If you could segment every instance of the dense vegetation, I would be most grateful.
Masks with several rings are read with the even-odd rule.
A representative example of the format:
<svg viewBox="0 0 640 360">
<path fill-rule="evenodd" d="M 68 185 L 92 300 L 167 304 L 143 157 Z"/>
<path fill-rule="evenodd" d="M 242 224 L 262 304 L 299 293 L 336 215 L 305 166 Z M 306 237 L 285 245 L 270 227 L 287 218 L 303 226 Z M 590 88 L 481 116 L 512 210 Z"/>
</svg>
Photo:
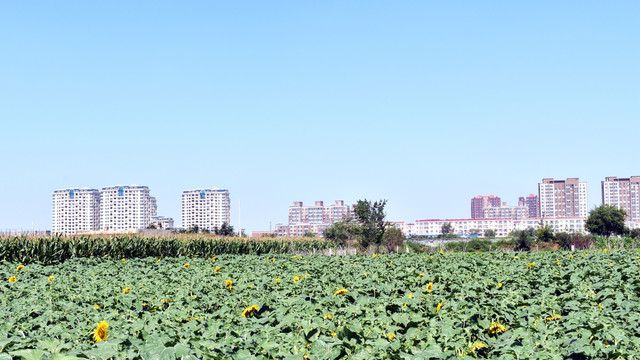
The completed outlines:
<svg viewBox="0 0 640 360">
<path fill-rule="evenodd" d="M 52 264 L 79 257 L 105 257 L 113 259 L 155 257 L 175 257 L 179 256 L 200 257 L 209 257 L 213 254 L 271 254 L 301 252 L 310 252 L 314 250 L 322 250 L 335 247 L 333 243 L 322 239 L 308 238 L 270 238 L 254 239 L 243 237 L 223 237 L 200 235 L 179 235 L 164 237 L 159 237 L 132 235 L 121 235 L 117 236 L 72 236 L 68 237 L 56 236 L 32 237 L 0 237 L 0 259 L 12 262 Z"/>
<path fill-rule="evenodd" d="M 94 359 L 210 358 L 259 359 L 420 359 L 443 358 L 543 359 L 628 358 L 640 353 L 640 299 L 640 258 L 637 251 L 606 251 L 497 253 L 419 254 L 360 256 L 219 255 L 214 258 L 144 258 L 140 259 L 74 258 L 58 265 L 24 264 L 1 261 L 0 310 L 0 358 L 51 359 L 89 358 Z"/>
</svg>

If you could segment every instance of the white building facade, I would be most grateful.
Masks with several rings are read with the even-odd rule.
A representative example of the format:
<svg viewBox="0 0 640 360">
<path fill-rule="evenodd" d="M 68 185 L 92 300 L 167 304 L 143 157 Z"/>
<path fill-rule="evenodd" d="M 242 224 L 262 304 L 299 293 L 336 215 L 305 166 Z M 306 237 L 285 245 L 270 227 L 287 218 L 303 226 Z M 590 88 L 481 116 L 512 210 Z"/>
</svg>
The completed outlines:
<svg viewBox="0 0 640 360">
<path fill-rule="evenodd" d="M 186 229 L 191 228 L 197 225 L 200 228 L 212 231 L 216 228 L 220 228 L 224 222 L 230 225 L 231 215 L 229 190 L 213 188 L 207 189 L 195 189 L 183 191 L 182 196 L 182 226 Z"/>
<path fill-rule="evenodd" d="M 446 223 L 450 223 L 453 229 L 453 234 L 460 235 L 469 235 L 472 230 L 478 230 L 481 236 L 485 230 L 494 230 L 497 237 L 506 237 L 509 233 L 515 229 L 515 221 L 508 218 L 493 218 L 491 219 L 438 219 L 416 220 L 413 226 L 413 235 L 422 236 L 437 236 L 442 234 L 442 226 Z"/>
<path fill-rule="evenodd" d="M 353 206 L 347 205 L 341 200 L 336 200 L 333 204 L 325 205 L 323 201 L 316 201 L 314 205 L 304 206 L 302 202 L 296 201 L 288 210 L 288 224 L 282 224 L 280 223 L 275 225 L 275 236 L 280 237 L 302 237 L 306 233 L 313 233 L 319 237 L 323 237 L 325 230 L 329 228 L 333 223 L 353 217 Z"/>
<path fill-rule="evenodd" d="M 587 233 L 585 227 L 586 217 L 575 217 L 573 218 L 537 218 L 539 219 L 532 218 L 520 220 L 515 222 L 515 230 L 525 230 L 529 228 L 537 229 L 539 227 L 548 225 L 552 227 L 555 233 L 561 232 L 572 233 Z"/>
<path fill-rule="evenodd" d="M 116 186 L 105 187 L 100 190 L 100 231 L 109 232 L 129 232 L 147 228 L 151 223 L 151 216 L 157 216 L 157 211 L 155 205 L 155 198 L 151 197 L 147 186 L 137 185 L 120 185 Z"/>
<path fill-rule="evenodd" d="M 52 214 L 52 233 L 56 234 L 71 235 L 79 233 L 84 233 L 99 230 L 100 224 L 100 197 L 99 190 L 95 189 L 81 188 L 83 189 L 62 189 L 53 191 Z"/>
<path fill-rule="evenodd" d="M 152 216 L 151 219 L 151 224 L 155 226 L 157 230 L 158 229 L 162 229 L 165 230 L 174 228 L 174 219 L 170 217 L 160 216 Z"/>
<path fill-rule="evenodd" d="M 632 176 L 628 178 L 606 177 L 604 182 L 602 180 L 602 200 L 603 204 L 611 205 L 623 210 L 627 213 L 626 222 L 631 223 L 640 222 L 640 176 Z"/>
</svg>

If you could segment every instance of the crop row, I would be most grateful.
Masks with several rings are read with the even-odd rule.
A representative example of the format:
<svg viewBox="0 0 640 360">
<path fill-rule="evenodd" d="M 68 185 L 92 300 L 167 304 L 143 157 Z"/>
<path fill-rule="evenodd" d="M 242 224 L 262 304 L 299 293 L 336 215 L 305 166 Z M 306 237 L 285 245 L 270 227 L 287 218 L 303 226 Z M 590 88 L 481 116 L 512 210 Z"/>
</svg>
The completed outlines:
<svg viewBox="0 0 640 360">
<path fill-rule="evenodd" d="M 320 239 L 283 239 L 269 238 L 265 239 L 208 237 L 179 236 L 173 237 L 145 237 L 137 235 L 123 235 L 121 236 L 77 236 L 65 237 L 59 236 L 37 237 L 0 237 L 0 260 L 23 263 L 29 263 L 56 264 L 73 258 L 86 257 L 106 257 L 114 259 L 128 258 L 161 257 L 177 257 L 181 256 L 198 257 L 208 257 L 214 254 L 280 254 L 296 252 L 309 252 L 315 250 L 324 250 L 334 246 L 331 242 Z"/>
</svg>

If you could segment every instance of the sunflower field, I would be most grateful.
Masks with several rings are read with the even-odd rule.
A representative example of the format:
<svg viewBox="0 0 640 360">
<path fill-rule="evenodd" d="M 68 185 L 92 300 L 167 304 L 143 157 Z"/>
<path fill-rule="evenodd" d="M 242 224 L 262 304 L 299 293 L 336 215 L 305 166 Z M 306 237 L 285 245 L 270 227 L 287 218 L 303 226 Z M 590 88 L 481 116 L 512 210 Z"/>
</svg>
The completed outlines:
<svg viewBox="0 0 640 360">
<path fill-rule="evenodd" d="M 3 277 L 0 287 L 0 359 L 9 359 L 271 359 L 559 359 L 632 358 L 640 353 L 640 255 L 634 251 L 592 251 L 588 252 L 425 254 L 350 256 L 224 255 L 204 258 L 182 257 L 125 259 L 73 258 L 55 266 L 3 261 L 0 266 Z"/>
</svg>

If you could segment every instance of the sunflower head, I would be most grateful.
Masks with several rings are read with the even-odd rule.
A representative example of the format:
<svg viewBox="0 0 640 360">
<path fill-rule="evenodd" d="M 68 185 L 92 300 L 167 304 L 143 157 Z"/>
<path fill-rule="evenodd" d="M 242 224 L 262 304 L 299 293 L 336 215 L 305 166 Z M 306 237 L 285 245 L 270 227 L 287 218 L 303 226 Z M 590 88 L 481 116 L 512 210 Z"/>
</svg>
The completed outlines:
<svg viewBox="0 0 640 360">
<path fill-rule="evenodd" d="M 342 288 L 340 289 L 339 289 L 334 292 L 334 296 L 341 295 L 346 295 L 347 291 L 346 289 Z"/>
<path fill-rule="evenodd" d="M 220 270 L 220 267 L 217 267 L 213 270 L 216 272 L 220 272 L 221 268 Z"/>
<path fill-rule="evenodd" d="M 439 312 L 443 306 L 445 304 L 443 303 L 439 303 L 437 306 L 436 312 L 439 313 Z"/>
<path fill-rule="evenodd" d="M 429 292 L 429 293 L 433 291 L 433 282 L 429 282 L 426 287 L 427 292 Z"/>
<path fill-rule="evenodd" d="M 130 292 L 130 288 L 128 287 L 127 287 L 123 289 L 122 292 L 124 294 L 128 294 Z"/>
<path fill-rule="evenodd" d="M 17 272 L 19 272 L 24 268 L 24 264 L 23 266 L 22 264 L 17 267 Z"/>
<path fill-rule="evenodd" d="M 295 276 L 294 278 L 293 276 L 293 282 L 296 282 L 300 280 L 301 278 L 299 276 Z"/>
<path fill-rule="evenodd" d="M 499 334 L 507 330 L 507 327 L 499 323 L 492 323 L 489 328 L 489 334 L 496 335 L 494 334 Z"/>
<path fill-rule="evenodd" d="M 388 341 L 393 341 L 395 339 L 396 335 L 393 333 L 389 333 L 387 336 L 387 338 L 390 340 Z"/>
<path fill-rule="evenodd" d="M 13 283 L 17 281 L 17 278 L 14 276 L 10 276 L 12 277 L 9 277 L 8 281 L 11 283 Z"/>
<path fill-rule="evenodd" d="M 230 289 L 231 289 L 232 285 L 233 285 L 233 281 L 231 280 L 226 280 L 226 282 L 225 283 L 227 288 Z"/>
<path fill-rule="evenodd" d="M 51 275 L 48 279 L 49 282 L 56 280 L 55 279 L 53 275 Z"/>
<path fill-rule="evenodd" d="M 94 342 L 98 342 L 106 340 L 107 335 L 108 331 L 108 326 L 109 324 L 105 321 L 101 321 L 94 330 Z"/>
<path fill-rule="evenodd" d="M 257 305 L 253 305 L 244 309 L 241 315 L 243 317 L 249 317 L 253 312 L 258 310 L 258 306 Z"/>
<path fill-rule="evenodd" d="M 185 268 L 189 268 L 191 266 L 189 265 L 191 264 L 187 263 L 183 265 Z"/>
</svg>

